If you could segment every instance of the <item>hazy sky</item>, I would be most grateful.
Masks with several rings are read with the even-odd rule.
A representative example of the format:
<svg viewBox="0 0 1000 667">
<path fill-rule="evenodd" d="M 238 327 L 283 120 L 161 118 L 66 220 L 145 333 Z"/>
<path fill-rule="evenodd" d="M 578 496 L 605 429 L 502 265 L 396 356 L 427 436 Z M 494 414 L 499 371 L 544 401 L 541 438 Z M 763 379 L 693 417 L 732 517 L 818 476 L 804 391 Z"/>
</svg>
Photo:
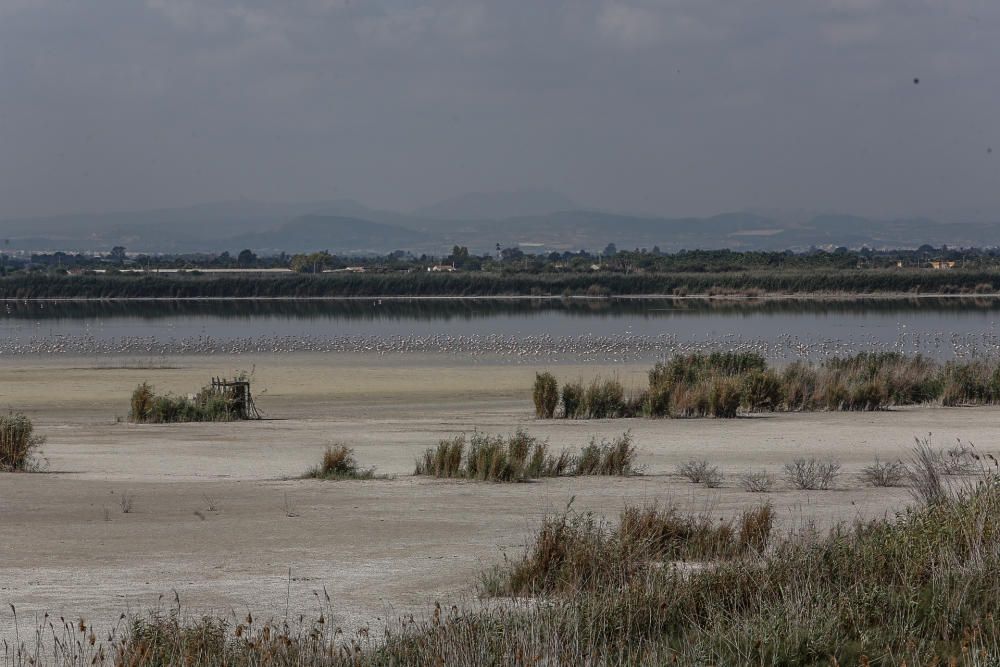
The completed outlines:
<svg viewBox="0 0 1000 667">
<path fill-rule="evenodd" d="M 239 198 L 297 200 L 353 197 L 375 206 L 409 208 L 465 192 L 548 186 L 590 206 L 671 215 L 708 214 L 747 208 L 830 210 L 879 215 L 915 214 L 947 218 L 1000 218 L 1000 3 L 995 0 L 633 0 L 618 2 L 593 0 L 0 0 L 0 217 L 173 205 Z"/>
</svg>

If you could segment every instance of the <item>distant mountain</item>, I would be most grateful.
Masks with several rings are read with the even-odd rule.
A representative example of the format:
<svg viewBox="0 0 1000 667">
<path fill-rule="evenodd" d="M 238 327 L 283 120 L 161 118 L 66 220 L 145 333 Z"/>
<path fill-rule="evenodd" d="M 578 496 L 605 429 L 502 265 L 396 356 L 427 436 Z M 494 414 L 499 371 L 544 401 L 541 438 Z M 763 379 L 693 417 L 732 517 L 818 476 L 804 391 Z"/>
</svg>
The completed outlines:
<svg viewBox="0 0 1000 667">
<path fill-rule="evenodd" d="M 432 242 L 433 238 L 424 233 L 396 226 L 351 217 L 320 215 L 306 215 L 283 224 L 274 230 L 241 237 L 238 241 L 241 246 L 264 252 L 311 252 L 326 249 L 333 253 L 380 253 L 398 249 L 408 249 Z"/>
<path fill-rule="evenodd" d="M 349 199 L 298 203 L 235 201 L 178 208 L 0 221 L 0 239 L 9 239 L 8 249 L 38 251 L 107 251 L 119 244 L 131 251 L 168 253 L 237 251 L 247 247 L 259 253 L 328 250 L 338 253 L 382 253 L 397 249 L 442 255 L 454 245 L 465 245 L 474 253 L 492 252 L 496 246 L 521 246 L 528 251 L 602 250 L 609 242 L 622 249 L 658 247 L 666 252 L 683 249 L 802 250 L 815 247 L 915 248 L 923 244 L 961 246 L 1000 246 L 1000 223 L 945 224 L 922 218 L 881 220 L 849 215 L 799 213 L 735 212 L 707 217 L 674 218 L 630 215 L 579 209 L 559 194 L 542 191 L 466 195 L 410 214 L 374 209 Z"/>
<path fill-rule="evenodd" d="M 414 215 L 421 218 L 448 220 L 499 220 L 518 217 L 542 215 L 563 211 L 578 209 L 578 205 L 568 198 L 554 191 L 538 189 L 502 192 L 470 193 L 446 200 L 415 210 Z"/>
</svg>

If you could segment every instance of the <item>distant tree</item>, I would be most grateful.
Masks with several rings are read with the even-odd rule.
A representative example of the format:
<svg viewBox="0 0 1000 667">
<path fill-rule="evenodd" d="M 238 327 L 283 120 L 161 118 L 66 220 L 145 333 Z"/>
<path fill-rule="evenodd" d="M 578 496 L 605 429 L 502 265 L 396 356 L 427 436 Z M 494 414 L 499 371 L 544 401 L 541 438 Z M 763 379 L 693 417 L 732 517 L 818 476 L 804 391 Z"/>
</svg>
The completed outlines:
<svg viewBox="0 0 1000 667">
<path fill-rule="evenodd" d="M 257 257 L 250 249 L 243 249 L 238 255 L 237 262 L 240 267 L 248 267 L 256 264 Z"/>
<path fill-rule="evenodd" d="M 519 248 L 513 247 L 508 248 L 501 249 L 501 259 L 505 262 L 509 262 L 522 259 L 524 257 L 524 253 Z"/>
<path fill-rule="evenodd" d="M 602 254 L 606 257 L 612 257 L 617 253 L 617 249 L 615 243 L 609 243 L 605 248 Z"/>
<path fill-rule="evenodd" d="M 470 255 L 467 247 L 455 245 L 452 250 L 451 255 L 446 259 L 459 268 L 463 268 L 468 262 Z"/>
<path fill-rule="evenodd" d="M 119 264 L 123 264 L 126 258 L 126 248 L 122 246 L 114 246 L 111 250 L 109 254 L 110 259 L 114 261 Z"/>
</svg>

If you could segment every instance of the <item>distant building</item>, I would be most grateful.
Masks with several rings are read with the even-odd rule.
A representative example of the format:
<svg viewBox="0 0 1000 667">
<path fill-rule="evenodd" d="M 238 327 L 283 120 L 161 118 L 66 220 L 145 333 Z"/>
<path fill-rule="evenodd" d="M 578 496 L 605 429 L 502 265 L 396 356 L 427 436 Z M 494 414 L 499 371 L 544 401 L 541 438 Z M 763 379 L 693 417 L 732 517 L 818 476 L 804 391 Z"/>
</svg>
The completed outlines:
<svg viewBox="0 0 1000 667">
<path fill-rule="evenodd" d="M 949 260 L 932 260 L 930 263 L 932 269 L 939 270 L 945 270 L 952 269 L 956 266 L 956 262 Z"/>
<path fill-rule="evenodd" d="M 435 266 L 428 267 L 427 271 L 432 272 L 456 272 L 457 268 L 453 265 L 433 265 Z"/>
</svg>

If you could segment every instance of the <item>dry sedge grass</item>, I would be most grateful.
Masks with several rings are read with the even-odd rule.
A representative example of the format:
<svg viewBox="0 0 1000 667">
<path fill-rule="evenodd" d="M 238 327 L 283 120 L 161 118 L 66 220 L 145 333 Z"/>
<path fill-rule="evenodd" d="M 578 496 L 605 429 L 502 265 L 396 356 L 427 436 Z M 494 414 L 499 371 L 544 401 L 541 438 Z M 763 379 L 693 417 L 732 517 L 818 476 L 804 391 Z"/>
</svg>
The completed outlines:
<svg viewBox="0 0 1000 667">
<path fill-rule="evenodd" d="M 575 456 L 565 450 L 556 454 L 550 454 L 547 443 L 519 430 L 509 436 L 490 435 L 475 431 L 468 439 L 464 434 L 449 440 L 443 440 L 434 448 L 428 448 L 416 463 L 414 474 L 446 478 L 458 478 L 498 482 L 519 482 L 531 479 L 569 475 L 612 475 L 627 476 L 638 472 L 635 462 L 637 454 L 629 431 L 616 438 L 599 442 L 594 439 Z"/>
</svg>

